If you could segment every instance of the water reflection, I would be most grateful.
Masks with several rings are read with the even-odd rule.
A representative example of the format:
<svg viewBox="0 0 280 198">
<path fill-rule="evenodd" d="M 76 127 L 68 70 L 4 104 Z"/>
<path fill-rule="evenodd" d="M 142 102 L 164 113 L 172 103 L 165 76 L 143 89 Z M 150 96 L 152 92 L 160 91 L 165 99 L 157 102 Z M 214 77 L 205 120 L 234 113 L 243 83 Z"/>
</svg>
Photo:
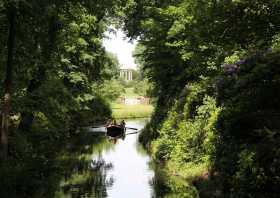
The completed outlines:
<svg viewBox="0 0 280 198">
<path fill-rule="evenodd" d="M 160 166 L 162 165 L 153 165 L 155 173 L 155 177 L 150 181 L 150 185 L 153 186 L 154 192 L 152 198 L 199 198 L 199 195 L 195 188 L 191 185 L 184 179 L 177 176 L 168 175 L 165 171 L 163 167 Z"/>
<path fill-rule="evenodd" d="M 117 198 L 127 197 L 140 198 L 148 198 L 152 196 L 152 189 L 150 185 L 149 186 L 149 181 L 153 178 L 154 174 L 152 170 L 150 169 L 148 164 L 150 160 L 149 156 L 143 152 L 141 153 L 138 152 L 138 142 L 137 140 L 138 134 L 129 134 L 136 131 L 128 130 L 126 132 L 127 134 L 124 141 L 120 140 L 116 143 L 113 150 L 104 151 L 103 154 L 104 159 L 108 162 L 111 161 L 114 165 L 114 169 L 108 171 L 108 175 L 114 178 L 114 185 L 110 188 L 108 188 L 108 197 Z M 126 120 L 127 126 L 135 128 L 142 129 L 144 126 L 147 120 Z"/>
<path fill-rule="evenodd" d="M 28 159 L 17 159 L 1 166 L 1 179 L 0 198 L 12 198 L 16 197 L 27 198 L 86 198 L 92 197 L 97 198 L 145 198 L 178 197 L 182 198 L 187 197 L 197 197 L 195 192 L 192 187 L 187 185 L 185 181 L 179 178 L 168 176 L 159 165 L 154 165 L 148 154 L 138 142 L 138 134 L 128 130 L 125 139 L 110 140 L 105 135 L 104 130 L 98 132 L 94 130 L 82 130 L 67 137 L 61 142 L 51 141 L 43 136 L 30 136 L 35 145 L 32 153 L 27 153 L 22 155 Z M 140 129 L 144 127 L 146 120 L 133 120 L 127 122 L 127 126 Z M 19 136 L 17 141 L 28 141 Z"/>
<path fill-rule="evenodd" d="M 186 181 L 178 177 L 167 175 L 162 167 L 153 163 L 145 149 L 137 142 L 138 134 L 132 133 L 135 131 L 127 131 L 127 135 L 119 139 L 106 137 L 104 131 L 90 130 L 86 132 L 81 132 L 68 149 L 71 154 L 65 155 L 63 162 L 68 169 L 64 170 L 65 173 L 64 178 L 60 185 L 60 190 L 56 194 L 55 198 L 78 198 L 82 197 L 86 198 L 90 197 L 99 198 L 107 197 L 112 198 L 121 198 L 125 197 L 132 198 L 171 198 L 175 197 L 186 198 L 195 198 L 199 196 L 192 186 L 188 185 Z M 148 120 L 132 120 L 127 122 L 127 126 L 142 129 Z"/>
<path fill-rule="evenodd" d="M 101 158 L 95 161 L 92 161 L 90 167 L 79 172 L 74 173 L 71 177 L 64 181 L 62 185 L 62 189 L 63 191 L 64 197 L 101 197 L 107 197 L 107 188 L 113 185 L 113 181 L 114 182 L 112 178 L 107 178 L 107 171 L 111 169 L 112 169 L 112 164 L 108 164 Z"/>
<path fill-rule="evenodd" d="M 65 171 L 64 178 L 60 185 L 60 191 L 56 193 L 56 198 L 65 198 L 96 197 L 100 198 L 107 197 L 107 188 L 111 187 L 114 182 L 113 178 L 107 176 L 107 172 L 113 168 L 113 164 L 105 161 L 101 155 L 102 151 L 112 149 L 112 145 L 109 143 L 104 135 L 85 132 L 81 132 L 77 138 L 73 142 L 70 147 L 69 150 L 71 154 L 69 155 L 66 154 L 63 160 L 66 165 L 64 166 L 69 168 Z M 93 154 L 96 158 L 92 158 Z"/>
</svg>

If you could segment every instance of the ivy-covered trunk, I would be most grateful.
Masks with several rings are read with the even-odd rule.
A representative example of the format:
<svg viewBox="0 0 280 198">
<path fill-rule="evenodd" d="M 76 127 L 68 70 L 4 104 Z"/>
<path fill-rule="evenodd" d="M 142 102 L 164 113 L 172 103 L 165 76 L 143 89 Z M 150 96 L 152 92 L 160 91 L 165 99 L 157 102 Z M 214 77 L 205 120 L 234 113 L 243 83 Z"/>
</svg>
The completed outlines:
<svg viewBox="0 0 280 198">
<path fill-rule="evenodd" d="M 9 121 L 9 117 L 11 106 L 11 92 L 12 78 L 13 62 L 13 58 L 15 39 L 15 29 L 16 13 L 16 9 L 12 7 L 10 7 L 7 14 L 9 25 L 9 32 L 7 46 L 8 52 L 7 57 L 6 74 L 4 84 L 4 96 L 2 110 L 1 134 L 1 144 L 2 158 L 5 159 L 7 158 L 8 150 L 8 137 Z"/>
</svg>

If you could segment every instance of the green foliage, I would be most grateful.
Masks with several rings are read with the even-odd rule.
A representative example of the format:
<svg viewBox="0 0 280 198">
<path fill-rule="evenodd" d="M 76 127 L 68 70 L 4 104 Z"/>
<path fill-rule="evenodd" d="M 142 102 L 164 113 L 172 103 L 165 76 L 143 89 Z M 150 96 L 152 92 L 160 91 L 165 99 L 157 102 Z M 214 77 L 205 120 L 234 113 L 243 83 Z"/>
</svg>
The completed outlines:
<svg viewBox="0 0 280 198">
<path fill-rule="evenodd" d="M 119 98 L 125 91 L 125 89 L 123 85 L 121 84 L 119 80 L 113 79 L 105 81 L 100 85 L 94 88 L 98 90 L 98 94 L 104 98 L 109 102 L 112 102 Z"/>
<path fill-rule="evenodd" d="M 280 34 L 276 34 L 273 38 L 272 45 L 272 49 L 275 51 L 279 51 L 280 49 Z"/>
<path fill-rule="evenodd" d="M 279 164 L 277 159 L 279 158 L 279 138 L 277 134 L 279 134 L 279 104 L 277 99 L 279 95 L 278 89 L 279 85 L 279 53 L 263 52 L 254 55 L 245 59 L 239 67 L 238 72 L 233 75 L 228 75 L 224 74 L 219 81 L 219 88 L 218 95 L 219 101 L 224 107 L 219 117 L 217 124 L 217 133 L 220 138 L 216 146 L 216 157 L 215 168 L 220 172 L 222 182 L 226 185 L 231 187 L 231 191 L 225 190 L 230 196 L 269 197 L 277 197 L 277 186 L 279 183 L 278 174 L 279 176 Z"/>
<path fill-rule="evenodd" d="M 175 167 L 179 170 L 181 166 L 192 167 L 199 166 L 199 164 L 206 164 L 206 166 L 210 165 L 210 158 L 215 150 L 213 143 L 215 142 L 215 124 L 221 108 L 216 107 L 215 99 L 205 94 L 205 89 L 198 85 L 190 85 L 188 89 L 188 93 L 185 99 L 176 104 L 169 114 L 160 131 L 160 136 L 152 145 L 153 156 L 157 159 L 166 160 L 170 160 Z M 183 110 L 178 111 L 182 105 L 184 106 Z"/>
<path fill-rule="evenodd" d="M 6 12 L 10 9 L 14 9 L 16 13 L 16 19 L 15 52 L 13 56 L 12 94 L 11 113 L 16 120 L 10 125 L 9 144 L 9 157 L 6 163 L 1 161 L 0 166 L 1 187 L 0 197 L 54 197 L 54 192 L 63 176 L 58 156 L 64 152 L 67 147 L 67 141 L 77 133 L 77 128 L 81 125 L 88 125 L 97 120 L 101 120 L 111 116 L 110 106 L 106 97 L 112 97 L 99 94 L 102 83 L 118 76 L 118 62 L 114 56 L 106 52 L 102 44 L 104 33 L 110 25 L 108 18 L 118 15 L 121 10 L 119 6 L 124 5 L 124 1 L 107 0 L 102 2 L 82 1 L 0 1 L 0 20 L 1 24 L 0 33 L 0 64 L 0 78 L 2 83 L 4 78 L 7 59 L 7 39 L 9 23 Z M 0 92 L 2 101 L 3 91 L 1 87 Z"/>
<path fill-rule="evenodd" d="M 137 95 L 142 96 L 149 97 L 151 94 L 151 85 L 148 81 L 147 79 L 143 79 L 143 80 L 137 82 L 134 87 L 134 91 Z"/>
<path fill-rule="evenodd" d="M 5 65 L 7 61 L 7 40 L 9 21 L 6 14 L 9 9 L 16 9 L 16 29 L 13 79 L 12 108 L 11 114 L 18 118 L 19 124 L 15 122 L 10 137 L 10 160 L 1 166 L 1 189 L 5 189 L 2 195 L 7 195 L 7 191 L 20 188 L 17 192 L 23 197 L 44 197 L 44 192 L 33 193 L 32 189 L 42 190 L 42 178 L 51 181 L 48 174 L 57 170 L 55 164 L 48 159 L 56 159 L 55 151 L 48 148 L 60 148 L 62 140 L 73 134 L 77 122 L 81 122 L 81 118 L 88 123 L 95 119 L 96 112 L 103 112 L 102 117 L 111 114 L 106 101 L 118 96 L 119 91 L 123 89 L 119 82 L 110 80 L 118 75 L 118 64 L 115 57 L 107 53 L 102 45 L 104 33 L 111 22 L 121 24 L 130 38 L 138 38 L 139 44 L 135 52 L 141 71 L 153 86 L 151 95 L 156 98 L 155 111 L 140 140 L 152 148 L 153 158 L 167 160 L 177 169 L 181 168 L 201 172 L 203 168 L 212 170 L 215 177 L 220 178 L 222 197 L 277 197 L 279 193 L 279 85 L 279 13 L 280 5 L 278 0 L 266 1 L 259 0 L 253 1 L 245 0 L 223 1 L 169 0 L 150 1 L 146 0 L 137 0 L 121 1 L 117 0 L 95 1 L 18 1 L 0 1 L 0 64 Z M 130 86 L 137 86 L 136 92 L 145 92 L 146 84 L 132 82 Z M 3 82 L 5 68 L 0 67 L 0 77 Z M 14 171 L 19 174 L 18 178 L 9 176 Z M 52 182 L 48 183 L 47 189 L 53 189 Z M 30 173 L 32 176 L 30 181 L 25 180 Z M 118 23 L 114 16 L 119 16 Z M 38 169 L 47 170 L 39 173 Z M 171 185 L 170 189 L 176 191 Z"/>
<path fill-rule="evenodd" d="M 185 198 L 197 198 L 199 197 L 199 193 L 197 191 L 193 186 L 188 184 L 185 180 L 181 178 L 176 176 L 171 176 L 167 174 L 165 169 L 164 171 L 161 167 L 156 169 L 155 174 L 155 179 L 152 184 L 155 190 L 155 194 L 160 197 L 173 198 L 178 198 L 176 197 Z"/>
<path fill-rule="evenodd" d="M 152 152 L 155 159 L 166 160 L 177 168 L 194 170 L 196 166 L 209 167 L 217 177 L 215 181 L 221 181 L 212 192 L 205 197 L 276 197 L 279 192 L 276 187 L 279 182 L 279 171 L 276 166 L 279 155 L 278 125 L 279 103 L 278 76 L 279 30 L 279 1 L 250 1 L 246 0 L 238 1 L 206 1 L 184 0 L 150 1 L 134 0 L 135 3 L 126 14 L 125 27 L 129 36 L 140 39 L 134 54 L 146 77 L 153 85 L 153 96 L 157 99 L 154 114 L 139 140 L 148 147 L 152 144 Z M 265 150 L 266 155 L 260 150 Z"/>
</svg>

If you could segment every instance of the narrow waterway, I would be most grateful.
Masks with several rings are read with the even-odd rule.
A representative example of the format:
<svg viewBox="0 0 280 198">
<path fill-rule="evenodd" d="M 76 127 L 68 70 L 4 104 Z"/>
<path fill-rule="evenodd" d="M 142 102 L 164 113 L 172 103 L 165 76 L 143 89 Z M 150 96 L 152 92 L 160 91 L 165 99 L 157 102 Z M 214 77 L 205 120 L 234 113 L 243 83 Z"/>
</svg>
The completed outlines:
<svg viewBox="0 0 280 198">
<path fill-rule="evenodd" d="M 66 170 L 65 178 L 60 185 L 60 191 L 56 193 L 56 198 L 89 197 L 104 198 L 102 197 L 115 198 L 121 198 L 125 197 L 138 198 L 152 198 L 154 193 L 152 182 L 155 175 L 153 170 L 150 165 L 151 161 L 150 157 L 138 142 L 139 133 L 148 121 L 147 119 L 126 120 L 127 127 L 138 128 L 137 134 L 135 130 L 127 129 L 126 133 L 127 135 L 121 139 L 113 140 L 105 136 L 105 131 L 104 127 L 99 129 L 88 127 L 80 133 L 73 145 L 73 150 L 77 151 L 71 155 L 70 160 L 71 166 L 68 161 L 67 164 L 72 167 L 67 171 Z"/>
<path fill-rule="evenodd" d="M 101 156 L 105 161 L 107 163 L 111 163 L 114 167 L 107 172 L 107 177 L 112 179 L 114 181 L 112 186 L 107 189 L 108 197 L 117 198 L 125 197 L 142 198 L 147 198 L 152 197 L 153 192 L 150 183 L 154 176 L 154 173 L 149 166 L 150 158 L 141 146 L 137 141 L 138 134 L 129 134 L 135 131 L 129 129 L 125 132 L 130 135 L 128 135 L 123 139 L 119 139 L 111 149 L 103 151 L 101 151 Z M 133 120 L 127 121 L 127 126 L 139 129 L 140 131 L 144 126 L 147 120 L 141 119 Z M 97 158 L 93 155 L 93 159 Z"/>
<path fill-rule="evenodd" d="M 169 197 L 192 198 L 198 197 L 193 187 L 188 185 L 188 183 L 180 178 L 169 175 L 158 165 L 154 164 L 148 154 L 138 142 L 139 133 L 137 133 L 133 130 L 126 130 L 127 135 L 121 139 L 113 140 L 105 136 L 105 131 L 104 127 L 99 129 L 87 127 L 84 131 L 78 133 L 70 149 L 76 152 L 68 153 L 64 164 L 68 167 L 64 172 L 64 179 L 61 181 L 59 191 L 55 193 L 55 198 L 133 198 L 160 198 Z M 135 119 L 126 121 L 127 126 L 133 128 L 137 128 L 139 132 L 147 123 L 148 119 Z"/>
</svg>

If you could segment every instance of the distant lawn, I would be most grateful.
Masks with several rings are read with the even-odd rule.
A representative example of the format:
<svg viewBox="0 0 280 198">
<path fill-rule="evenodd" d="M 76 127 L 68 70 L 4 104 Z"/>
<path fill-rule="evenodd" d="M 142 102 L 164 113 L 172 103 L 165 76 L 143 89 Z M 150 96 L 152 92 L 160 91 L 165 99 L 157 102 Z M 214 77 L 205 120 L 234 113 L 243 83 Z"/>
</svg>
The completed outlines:
<svg viewBox="0 0 280 198">
<path fill-rule="evenodd" d="M 141 118 L 150 117 L 153 111 L 153 106 L 151 105 L 141 105 L 143 104 L 131 105 L 119 104 L 113 103 L 112 106 L 112 114 L 115 119 L 135 118 Z"/>
</svg>

